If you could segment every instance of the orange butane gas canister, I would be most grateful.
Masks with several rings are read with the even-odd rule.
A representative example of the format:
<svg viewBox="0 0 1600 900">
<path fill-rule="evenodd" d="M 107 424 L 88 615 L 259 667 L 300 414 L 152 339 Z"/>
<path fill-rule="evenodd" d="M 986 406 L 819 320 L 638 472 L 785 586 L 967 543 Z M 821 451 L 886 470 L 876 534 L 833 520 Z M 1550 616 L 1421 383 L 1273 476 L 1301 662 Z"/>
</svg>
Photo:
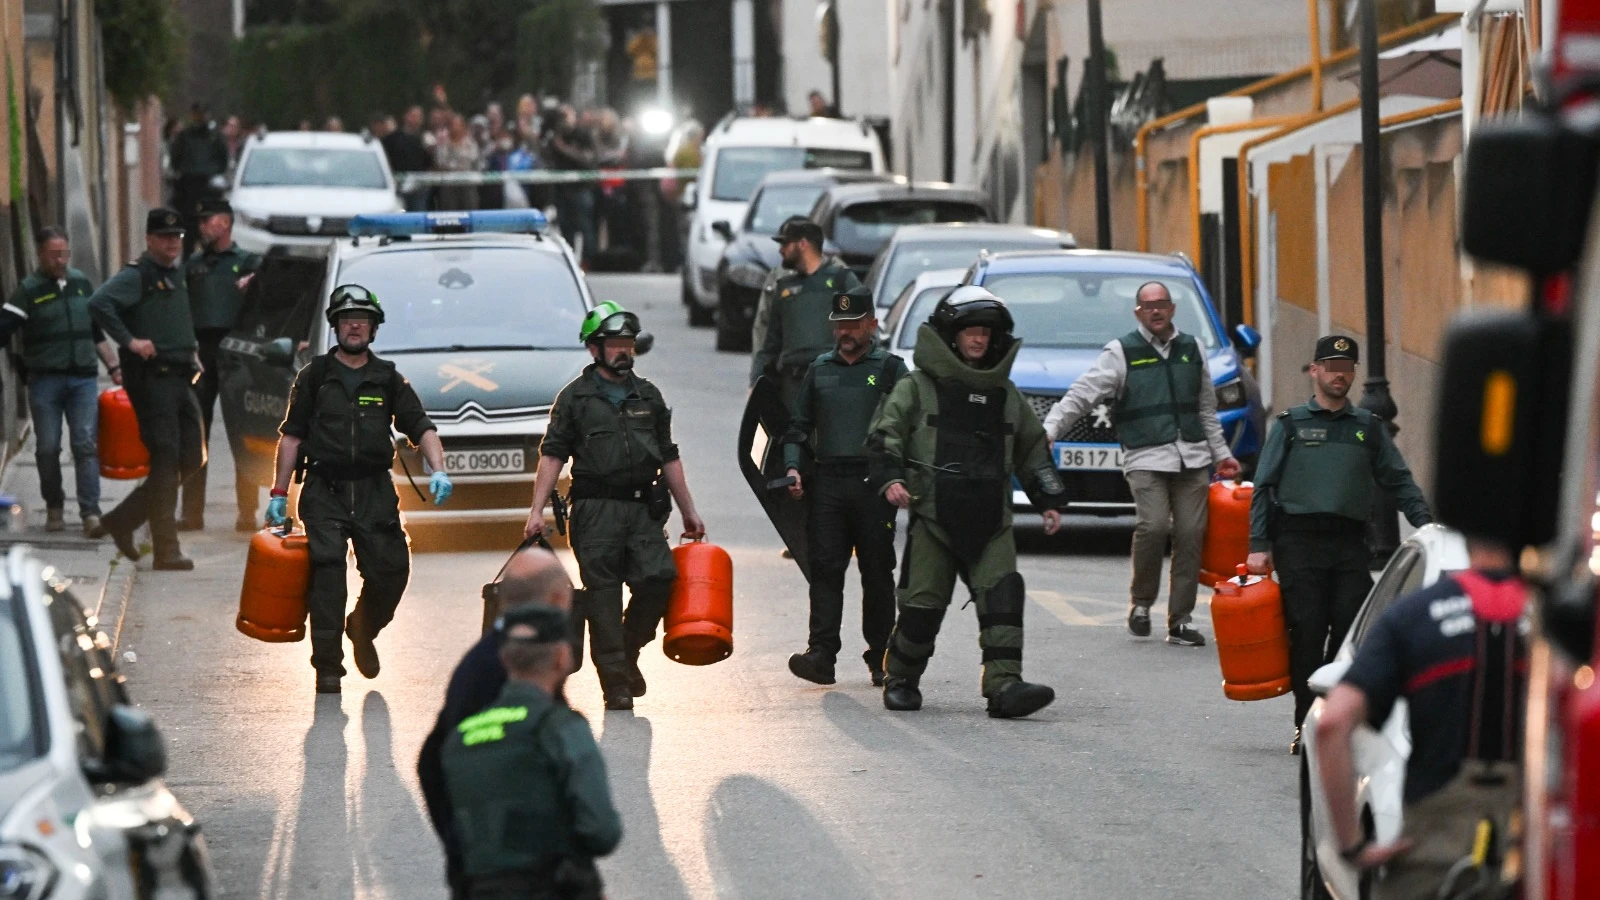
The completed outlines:
<svg viewBox="0 0 1600 900">
<path fill-rule="evenodd" d="M 265 642 L 292 642 L 302 640 L 306 632 L 307 598 L 310 570 L 307 536 L 288 527 L 269 527 L 257 532 L 250 542 L 236 625 L 242 633 Z"/>
<path fill-rule="evenodd" d="M 1269 699 L 1290 691 L 1288 638 L 1278 585 L 1272 578 L 1248 575 L 1244 565 L 1238 565 L 1236 577 L 1217 582 L 1211 602 L 1211 615 L 1223 678 L 1224 693 L 1228 698 L 1243 701 Z"/>
<path fill-rule="evenodd" d="M 678 574 L 665 616 L 664 653 L 673 660 L 688 665 L 709 665 L 727 658 L 733 650 L 733 569 L 730 556 L 722 548 L 702 541 L 679 544 L 673 552 Z"/>
<path fill-rule="evenodd" d="M 1209 489 L 1207 529 L 1204 536 L 1199 582 L 1212 587 L 1229 576 L 1237 566 L 1245 562 L 1249 552 L 1250 509 L 1254 491 L 1253 485 L 1247 482 L 1233 482 L 1224 480 L 1213 483 Z"/>
<path fill-rule="evenodd" d="M 123 388 L 119 386 L 101 392 L 98 402 L 98 426 L 97 447 L 101 476 L 105 478 L 124 480 L 144 478 L 148 475 L 149 454 L 141 439 L 137 420 L 131 402 Z"/>
</svg>

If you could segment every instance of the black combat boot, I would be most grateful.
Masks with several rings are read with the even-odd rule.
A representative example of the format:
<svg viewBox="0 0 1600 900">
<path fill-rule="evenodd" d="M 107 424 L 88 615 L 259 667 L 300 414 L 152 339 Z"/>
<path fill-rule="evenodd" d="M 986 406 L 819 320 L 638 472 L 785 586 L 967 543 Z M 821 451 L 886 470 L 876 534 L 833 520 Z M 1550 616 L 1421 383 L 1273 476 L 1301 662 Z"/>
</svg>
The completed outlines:
<svg viewBox="0 0 1600 900">
<path fill-rule="evenodd" d="M 988 699 L 988 716 L 995 718 L 1018 718 L 1027 716 L 1043 708 L 1053 702 L 1055 695 L 1053 689 L 1047 686 L 1020 681 L 1015 681 L 1008 684 Z"/>
<path fill-rule="evenodd" d="M 922 705 L 922 695 L 916 682 L 902 677 L 888 676 L 885 681 L 883 693 L 883 702 L 886 709 L 893 711 L 918 711 Z"/>
<path fill-rule="evenodd" d="M 318 673 L 316 677 L 316 694 L 341 694 L 341 676 L 335 673 Z"/>
<path fill-rule="evenodd" d="M 604 705 L 607 710 L 632 710 L 634 706 L 634 698 L 626 683 L 602 685 Z"/>
<path fill-rule="evenodd" d="M 630 645 L 627 654 L 627 663 L 626 684 L 631 697 L 641 697 L 645 695 L 647 690 L 647 683 L 639 667 L 638 663 L 641 651 L 640 647 Z"/>
<path fill-rule="evenodd" d="M 821 685 L 831 685 L 836 683 L 834 661 L 825 654 L 814 650 L 809 650 L 804 653 L 791 655 L 788 662 L 789 671 L 797 677 Z"/>
<path fill-rule="evenodd" d="M 877 687 L 883 687 L 885 680 L 885 674 L 883 666 L 885 653 L 881 650 L 875 651 L 869 649 L 863 653 L 863 658 L 868 668 L 872 686 Z"/>
<path fill-rule="evenodd" d="M 345 621 L 346 634 L 350 637 L 355 666 L 362 676 L 369 679 L 375 678 L 380 672 L 380 661 L 372 638 L 354 612 Z"/>
</svg>

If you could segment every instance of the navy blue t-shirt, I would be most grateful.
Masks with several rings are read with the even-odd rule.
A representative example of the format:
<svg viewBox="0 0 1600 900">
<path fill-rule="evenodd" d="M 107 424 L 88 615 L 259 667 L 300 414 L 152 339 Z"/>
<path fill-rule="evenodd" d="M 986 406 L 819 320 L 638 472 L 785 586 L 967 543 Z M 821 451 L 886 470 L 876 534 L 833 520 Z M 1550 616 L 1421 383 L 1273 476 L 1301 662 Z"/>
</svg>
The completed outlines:
<svg viewBox="0 0 1600 900">
<path fill-rule="evenodd" d="M 1526 643 L 1518 640 L 1509 688 L 1503 671 L 1479 672 L 1477 647 L 1479 628 L 1472 601 L 1454 577 L 1445 577 L 1433 585 L 1401 598 L 1372 625 L 1343 680 L 1365 693 L 1371 726 L 1380 729 L 1391 714 L 1396 699 L 1407 699 L 1412 748 L 1407 764 L 1403 802 L 1410 804 L 1427 796 L 1453 780 L 1468 755 L 1473 726 L 1473 699 L 1481 677 L 1485 686 L 1502 685 L 1495 691 L 1508 702 L 1482 704 L 1489 713 L 1480 724 L 1479 758 L 1518 759 L 1521 716 L 1526 679 Z M 1511 729 L 1505 728 L 1504 714 L 1511 716 Z M 1495 582 L 1505 577 L 1484 573 Z M 1520 621 L 1502 627 L 1521 628 Z"/>
</svg>

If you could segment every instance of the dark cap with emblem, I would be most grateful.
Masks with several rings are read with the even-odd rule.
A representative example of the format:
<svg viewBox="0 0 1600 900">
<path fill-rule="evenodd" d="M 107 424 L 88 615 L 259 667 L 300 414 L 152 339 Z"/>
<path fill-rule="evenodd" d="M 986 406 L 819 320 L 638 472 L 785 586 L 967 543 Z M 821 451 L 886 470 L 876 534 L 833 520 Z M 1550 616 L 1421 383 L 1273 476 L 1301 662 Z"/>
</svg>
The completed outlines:
<svg viewBox="0 0 1600 900">
<path fill-rule="evenodd" d="M 204 217 L 220 214 L 233 215 L 233 210 L 229 202 L 222 198 L 206 198 L 199 201 L 197 208 L 197 216 Z"/>
<path fill-rule="evenodd" d="M 780 244 L 802 239 L 811 241 L 814 245 L 820 248 L 823 242 L 823 231 L 819 225 L 805 216 L 796 215 L 785 220 L 774 240 Z"/>
<path fill-rule="evenodd" d="M 147 215 L 146 234 L 159 235 L 182 234 L 185 230 L 181 217 L 176 211 L 165 207 L 159 207 L 149 211 Z"/>
<path fill-rule="evenodd" d="M 1348 360 L 1352 362 L 1359 362 L 1359 348 L 1357 342 L 1348 336 L 1340 335 L 1327 335 L 1318 340 L 1315 348 L 1314 361 L 1320 361 L 1336 359 Z"/>
<path fill-rule="evenodd" d="M 518 606 L 504 612 L 495 623 L 496 629 L 506 640 L 537 644 L 547 644 L 567 640 L 569 615 L 562 609 L 543 603 L 533 603 Z"/>
<path fill-rule="evenodd" d="M 832 297 L 832 307 L 828 317 L 830 321 L 856 321 L 875 314 L 871 289 L 864 285 L 859 285 L 848 291 L 837 293 Z"/>
</svg>

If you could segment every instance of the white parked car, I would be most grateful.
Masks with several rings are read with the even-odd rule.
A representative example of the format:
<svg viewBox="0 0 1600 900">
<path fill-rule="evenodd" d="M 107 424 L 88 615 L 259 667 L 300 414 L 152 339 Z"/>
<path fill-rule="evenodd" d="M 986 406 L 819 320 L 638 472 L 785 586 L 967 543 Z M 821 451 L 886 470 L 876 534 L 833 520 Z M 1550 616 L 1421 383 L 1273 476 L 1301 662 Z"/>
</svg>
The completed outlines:
<svg viewBox="0 0 1600 900">
<path fill-rule="evenodd" d="M 901 357 L 909 368 L 914 368 L 913 357 L 919 326 L 927 321 L 940 300 L 963 282 L 968 268 L 924 270 L 906 284 L 884 312 L 880 328 L 884 349 Z"/>
<path fill-rule="evenodd" d="M 22 900 L 121 900 L 156 897 L 166 900 L 205 900 L 217 895 L 206 848 L 196 823 L 161 781 L 166 759 L 161 740 L 148 714 L 132 706 L 111 658 L 109 642 L 53 569 L 18 547 L 0 560 L 0 897 Z"/>
<path fill-rule="evenodd" d="M 356 215 L 404 211 L 396 193 L 396 184 L 380 142 L 366 135 L 324 132 L 275 132 L 252 135 L 243 146 L 230 191 L 230 202 L 235 212 L 234 240 L 247 251 L 264 254 L 274 246 L 326 247 L 331 239 L 347 236 L 350 219 Z"/>
<path fill-rule="evenodd" d="M 883 173 L 887 169 L 878 136 L 864 123 L 839 119 L 729 118 L 719 123 L 705 139 L 698 177 L 683 200 L 693 211 L 687 237 L 687 257 L 683 270 L 682 292 L 691 325 L 712 326 L 719 301 L 719 264 L 734 227 L 745 219 L 750 198 L 767 174 L 778 171 L 829 168 Z M 726 236 L 713 227 L 718 222 L 729 223 Z"/>
<path fill-rule="evenodd" d="M 1438 525 L 1427 525 L 1403 541 L 1378 578 L 1334 661 L 1317 670 L 1309 683 L 1322 696 L 1341 681 L 1373 623 L 1401 597 L 1437 582 L 1443 576 L 1469 567 L 1465 541 L 1460 534 Z M 1344 862 L 1327 816 L 1325 794 L 1322 787 L 1315 734 L 1325 702 L 1319 697 L 1312 705 L 1303 728 L 1300 780 L 1301 832 L 1301 895 L 1304 900 L 1359 900 L 1370 896 L 1371 888 L 1355 868 Z M 1356 805 L 1367 833 L 1379 843 L 1397 840 L 1402 828 L 1402 805 L 1405 770 L 1411 747 L 1406 700 L 1400 699 L 1380 731 L 1362 725 L 1353 736 L 1356 778 Z"/>
</svg>

